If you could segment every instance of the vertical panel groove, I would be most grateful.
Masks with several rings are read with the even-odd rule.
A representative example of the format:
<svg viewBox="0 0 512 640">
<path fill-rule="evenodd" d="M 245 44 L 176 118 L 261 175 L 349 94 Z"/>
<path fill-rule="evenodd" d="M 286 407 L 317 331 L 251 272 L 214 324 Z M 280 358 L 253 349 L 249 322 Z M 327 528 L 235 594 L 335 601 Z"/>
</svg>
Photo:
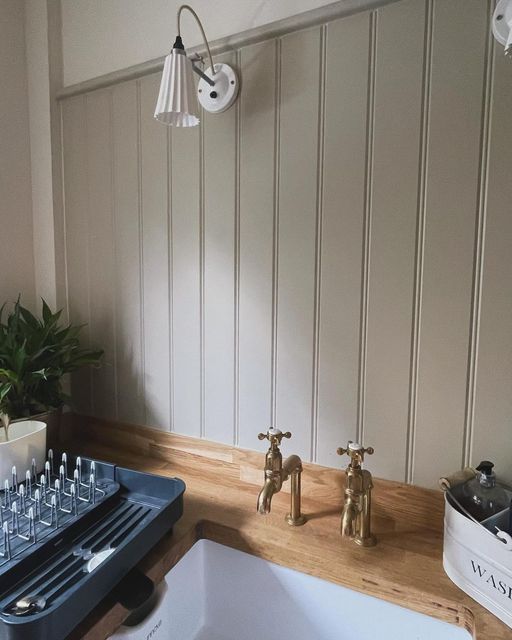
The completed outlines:
<svg viewBox="0 0 512 640">
<path fill-rule="evenodd" d="M 149 76 L 141 80 L 141 130 L 142 200 L 144 269 L 145 359 L 146 378 L 145 383 L 147 419 L 150 425 L 169 431 L 170 427 L 170 386 L 169 285 L 168 275 L 169 263 L 167 164 L 168 153 L 166 128 L 155 121 L 152 114 L 155 93 L 158 89 L 158 77 Z"/>
<path fill-rule="evenodd" d="M 142 189 L 142 165 L 141 142 L 141 89 L 140 80 L 136 80 L 137 124 L 137 166 L 138 172 L 137 181 L 139 233 L 138 231 L 139 251 L 139 281 L 140 309 L 140 335 L 139 335 L 141 355 L 141 381 L 142 403 L 142 412 L 145 422 L 147 418 L 145 381 L 146 379 L 145 346 L 144 291 L 144 252 L 143 237 L 144 229 L 143 212 Z"/>
<path fill-rule="evenodd" d="M 271 407 L 270 426 L 276 427 L 277 379 L 277 338 L 278 292 L 279 254 L 279 189 L 280 167 L 280 114 L 281 92 L 281 40 L 276 38 L 275 45 L 276 49 L 275 64 L 275 101 L 274 142 L 274 182 L 273 186 L 274 196 L 273 229 L 273 256 L 272 279 L 272 337 L 271 358 L 272 362 L 271 381 Z"/>
<path fill-rule="evenodd" d="M 204 312 L 205 290 L 205 205 L 204 201 L 205 187 L 204 130 L 204 114 L 201 112 L 201 118 L 199 136 L 199 245 L 200 279 L 199 303 L 200 313 L 200 437 L 205 438 L 205 316 Z"/>
<path fill-rule="evenodd" d="M 89 264 L 88 176 L 87 164 L 84 160 L 87 130 L 86 115 L 86 95 L 76 98 L 65 105 L 61 105 L 61 123 L 63 139 L 61 150 L 63 189 L 63 204 L 65 199 L 63 215 L 64 248 L 67 321 L 84 325 L 83 340 L 88 347 L 91 342 L 91 316 Z M 70 392 L 78 391 L 75 398 L 77 409 L 92 414 L 92 384 L 93 374 L 92 367 L 88 367 L 72 376 L 70 382 Z"/>
<path fill-rule="evenodd" d="M 173 307 L 173 239 L 172 194 L 171 182 L 172 178 L 172 148 L 171 139 L 172 131 L 170 126 L 167 129 L 167 210 L 168 240 L 169 251 L 168 252 L 168 293 L 169 315 L 169 389 L 170 419 L 170 432 L 175 431 L 174 412 L 174 334 Z"/>
<path fill-rule="evenodd" d="M 487 29 L 486 53 L 482 101 L 482 119 L 481 130 L 477 203 L 477 212 L 475 226 L 474 264 L 470 324 L 470 334 L 468 356 L 468 374 L 462 454 L 462 466 L 470 465 L 472 457 L 473 433 L 477 376 L 477 362 L 479 343 L 483 273 L 483 262 L 485 246 L 485 234 L 487 215 L 488 176 L 489 170 L 491 114 L 494 72 L 494 40 L 489 29 Z M 486 26 L 490 22 L 493 10 L 493 3 L 488 1 L 488 20 Z"/>
<path fill-rule="evenodd" d="M 372 206 L 372 187 L 373 165 L 374 135 L 375 102 L 376 59 L 377 37 L 377 26 L 378 14 L 374 10 L 370 16 L 368 85 L 367 116 L 366 155 L 364 198 L 363 248 L 362 257 L 361 292 L 360 333 L 359 362 L 357 420 L 357 440 L 362 443 L 364 439 L 364 414 L 366 383 L 367 332 L 368 326 L 368 300 L 370 267 L 371 220 Z"/>
<path fill-rule="evenodd" d="M 86 226 L 87 240 L 86 260 L 87 272 L 87 305 L 88 327 L 89 339 L 90 341 L 91 313 L 91 292 L 90 269 L 90 253 L 91 249 L 90 236 L 90 214 L 89 191 L 89 177 L 87 169 L 87 161 L 84 165 L 86 176 L 87 212 L 87 222 Z M 93 381 L 94 378 L 92 366 L 89 368 L 90 388 L 90 400 L 91 414 L 95 416 L 94 386 Z M 88 140 L 87 111 L 87 95 L 85 95 L 83 101 L 83 118 L 84 140 Z"/>
<path fill-rule="evenodd" d="M 235 157 L 235 192 L 234 197 L 235 201 L 234 206 L 235 215 L 234 226 L 234 389 L 233 426 L 234 430 L 233 437 L 233 444 L 238 447 L 240 439 L 240 410 L 239 393 L 240 371 L 240 342 L 239 338 L 240 310 L 240 175 L 241 123 L 241 105 L 243 96 L 241 93 L 237 101 L 236 110 Z M 239 70 L 241 67 L 241 53 L 239 49 L 236 53 L 236 65 Z"/>
<path fill-rule="evenodd" d="M 364 188 L 366 140 L 366 114 L 368 81 L 369 26 L 370 14 L 365 14 L 327 25 L 326 41 L 323 169 L 322 174 L 322 228 L 319 334 L 317 446 L 316 462 L 328 466 L 339 465 L 335 451 L 340 444 L 356 437 L 357 394 L 359 357 L 359 336 L 363 216 L 364 212 Z"/>
<path fill-rule="evenodd" d="M 173 129 L 171 135 L 171 155 L 174 163 L 171 169 L 172 274 L 173 314 L 172 329 L 173 337 L 173 392 L 174 400 L 173 415 L 175 432 L 196 437 L 200 435 L 201 388 L 200 377 L 200 304 L 199 193 L 199 141 L 200 127 L 192 129 Z"/>
<path fill-rule="evenodd" d="M 406 453 L 405 482 L 412 482 L 414 471 L 415 437 L 417 406 L 419 353 L 420 349 L 420 330 L 423 278 L 426 213 L 428 150 L 428 144 L 430 120 L 430 97 L 432 58 L 433 19 L 433 0 L 426 0 L 426 7 L 424 37 L 424 49 L 423 78 L 419 159 L 416 237 L 412 324 L 411 339 L 411 358 Z"/>
<path fill-rule="evenodd" d="M 115 189 L 116 185 L 115 176 L 114 134 L 113 125 L 113 92 L 111 88 L 109 91 L 109 127 L 110 131 L 109 144 L 111 181 L 110 194 L 111 205 L 110 208 L 112 228 L 112 249 L 114 268 L 114 274 L 116 270 L 117 260 L 116 227 L 116 212 Z M 116 296 L 112 294 L 113 333 L 113 367 L 114 389 L 114 397 L 115 419 L 119 420 L 118 370 L 118 361 L 117 357 L 118 351 L 117 318 L 117 311 Z"/>
<path fill-rule="evenodd" d="M 66 189 L 62 188 L 62 201 L 63 223 L 63 231 L 64 245 L 63 250 L 64 260 L 63 258 L 64 265 L 65 305 L 67 320 L 70 324 L 69 288 L 68 261 L 67 238 L 68 229 L 67 222 L 66 193 Z M 64 150 L 65 146 L 64 141 L 63 103 L 61 102 L 59 106 L 60 127 L 62 142 L 60 146 L 60 157 L 62 182 L 63 188 L 65 183 L 65 173 Z"/>
<path fill-rule="evenodd" d="M 319 367 L 320 355 L 319 351 L 320 339 L 320 318 L 322 239 L 323 205 L 323 174 L 325 127 L 325 95 L 326 73 L 327 31 L 327 26 L 323 25 L 320 31 L 320 55 L 319 74 L 320 78 L 319 87 L 318 116 L 317 174 L 316 215 L 315 260 L 313 339 L 313 353 L 311 431 L 311 461 L 316 462 L 318 445 L 318 417 Z"/>
<path fill-rule="evenodd" d="M 254 434 L 269 427 L 271 423 L 272 322 L 272 288 L 274 195 L 272 187 L 274 179 L 275 61 L 276 48 L 274 40 L 264 45 L 255 45 L 240 50 L 240 67 L 244 82 L 244 90 L 240 96 L 239 169 L 239 296 L 238 355 L 239 377 L 238 387 L 239 439 L 238 446 L 253 448 L 258 445 Z"/>
</svg>

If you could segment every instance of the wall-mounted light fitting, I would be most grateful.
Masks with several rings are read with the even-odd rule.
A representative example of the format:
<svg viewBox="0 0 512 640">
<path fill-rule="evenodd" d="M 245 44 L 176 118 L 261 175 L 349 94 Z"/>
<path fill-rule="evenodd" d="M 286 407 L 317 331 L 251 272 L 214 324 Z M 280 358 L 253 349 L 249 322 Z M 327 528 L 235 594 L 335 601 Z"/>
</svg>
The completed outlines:
<svg viewBox="0 0 512 640">
<path fill-rule="evenodd" d="M 206 111 L 213 113 L 220 113 L 229 108 L 236 100 L 239 89 L 239 80 L 234 69 L 228 65 L 222 63 L 214 65 L 210 49 L 202 25 L 196 12 L 188 5 L 181 5 L 177 14 L 177 36 L 171 52 L 165 59 L 159 94 L 154 116 L 158 120 L 168 125 L 180 127 L 190 127 L 199 124 L 199 113 L 198 100 Z M 199 26 L 204 42 L 210 67 L 202 71 L 197 64 L 202 59 L 198 56 L 191 60 L 187 57 L 181 36 L 181 13 L 186 9 L 193 15 Z M 196 90 L 193 79 L 193 71 L 201 77 Z"/>
<path fill-rule="evenodd" d="M 505 47 L 505 55 L 512 57 L 512 0 L 499 0 L 496 5 L 492 20 L 492 28 L 494 36 L 498 42 Z"/>
</svg>

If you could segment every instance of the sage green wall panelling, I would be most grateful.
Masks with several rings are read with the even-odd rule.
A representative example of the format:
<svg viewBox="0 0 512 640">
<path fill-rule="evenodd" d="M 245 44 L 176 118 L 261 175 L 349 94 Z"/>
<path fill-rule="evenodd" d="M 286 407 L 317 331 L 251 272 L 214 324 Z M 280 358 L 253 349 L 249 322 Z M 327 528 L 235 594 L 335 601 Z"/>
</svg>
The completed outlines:
<svg viewBox="0 0 512 640">
<path fill-rule="evenodd" d="M 106 347 L 106 366 L 100 371 L 74 379 L 73 391 L 79 410 L 260 450 L 257 433 L 272 424 L 294 433 L 284 450 L 327 465 L 341 466 L 335 448 L 357 437 L 377 450 L 367 465 L 379 476 L 436 487 L 438 476 L 482 457 L 494 457 L 512 482 L 508 442 L 512 375 L 510 286 L 511 200 L 509 175 L 512 91 L 509 71 L 500 46 L 490 58 L 489 17 L 492 3 L 479 0 L 401 0 L 381 8 L 237 49 L 224 57 L 242 70 L 241 100 L 223 115 L 204 114 L 199 128 L 173 131 L 152 120 L 160 76 L 155 73 L 62 101 L 68 302 L 71 320 L 90 324 L 84 339 Z"/>
<path fill-rule="evenodd" d="M 143 78 L 140 82 L 140 156 L 143 245 L 142 249 L 144 362 L 144 387 L 147 424 L 167 430 L 171 427 L 170 344 L 170 296 L 169 221 L 168 180 L 169 173 L 168 160 L 168 131 L 153 118 L 155 97 L 158 93 L 159 83 L 158 74 Z"/>
<path fill-rule="evenodd" d="M 114 276 L 115 272 L 113 218 L 113 159 L 111 117 L 111 94 L 109 90 L 102 90 L 86 96 L 86 128 L 87 134 L 85 143 L 86 153 L 85 163 L 88 181 L 88 233 L 89 297 L 90 329 L 92 346 L 101 346 L 104 350 L 102 366 L 92 370 L 92 407 L 94 414 L 102 417 L 117 416 L 117 371 L 115 365 L 116 356 Z"/>
<path fill-rule="evenodd" d="M 201 433 L 201 301 L 200 296 L 201 278 L 200 205 L 201 201 L 200 180 L 200 127 L 189 129 L 174 128 L 171 133 L 171 217 L 172 231 L 170 235 L 172 266 L 172 336 L 173 408 L 174 428 L 178 433 L 198 437 Z"/>
<path fill-rule="evenodd" d="M 89 225 L 87 187 L 87 174 L 85 162 L 86 136 L 85 96 L 79 96 L 62 103 L 63 158 L 64 172 L 64 185 L 66 200 L 66 216 L 65 249 L 66 261 L 67 303 L 70 322 L 79 325 L 87 325 L 82 331 L 81 340 L 85 347 L 90 345 L 90 336 L 88 244 L 88 229 Z M 90 370 L 79 370 L 71 378 L 71 392 L 76 410 L 87 415 L 92 414 L 91 395 L 92 387 Z"/>
<path fill-rule="evenodd" d="M 507 474 L 512 481 L 512 473 L 510 457 L 512 426 L 512 342 L 511 338 L 512 320 L 512 298 L 511 294 L 512 272 L 512 218 L 511 214 L 512 190 L 510 171 L 512 164 L 512 148 L 510 144 L 510 119 L 512 111 L 512 88 L 510 60 L 504 57 L 502 46 L 496 46 L 494 57 L 493 89 L 492 100 L 489 105 L 491 113 L 490 152 L 488 160 L 488 193 L 487 206 L 484 210 L 484 238 L 482 290 L 478 349 L 474 422 L 470 451 L 470 462 L 476 464 L 483 459 L 491 458 L 497 465 L 497 474 Z"/>
<path fill-rule="evenodd" d="M 368 283 L 368 316 L 364 396 L 363 401 L 363 441 L 375 447 L 377 453 L 370 461 L 377 475 L 401 481 L 406 475 L 409 419 L 409 391 L 411 367 L 411 333 L 413 322 L 416 230 L 417 232 L 423 71 L 425 49 L 423 45 L 425 28 L 425 4 L 409 0 L 397 5 L 389 5 L 379 12 L 376 23 L 375 88 L 373 111 L 373 142 L 369 149 L 371 164 L 370 175 Z"/>
<path fill-rule="evenodd" d="M 328 24 L 325 35 L 325 114 L 323 132 L 323 153 L 321 241 L 318 394 L 318 422 L 316 438 L 317 462 L 336 467 L 344 463 L 336 456 L 336 448 L 357 437 L 362 252 L 365 207 L 366 133 L 368 88 L 368 64 L 370 41 L 370 14 L 364 13 Z"/>
<path fill-rule="evenodd" d="M 277 391 L 276 418 L 278 427 L 293 432 L 292 451 L 310 459 L 312 451 L 312 436 L 313 349 L 315 317 L 315 254 L 317 219 L 317 173 L 321 35 L 320 29 L 316 28 L 285 36 L 281 44 L 279 188 L 278 296 L 277 303 Z"/>
<path fill-rule="evenodd" d="M 276 165 L 276 66 L 279 62 L 277 42 L 271 42 L 243 48 L 240 53 L 240 64 L 244 87 L 240 103 L 239 174 L 239 287 L 239 319 L 238 342 L 239 348 L 238 419 L 239 444 L 244 447 L 265 449 L 265 443 L 257 441 L 257 433 L 271 425 L 272 403 L 273 304 L 273 260 L 274 256 L 276 187 L 275 175 Z"/>
<path fill-rule="evenodd" d="M 204 404 L 204 434 L 206 438 L 232 443 L 234 439 L 235 427 L 234 405 L 235 391 L 235 254 L 236 203 L 235 196 L 236 172 L 236 141 L 237 113 L 235 108 L 220 114 L 203 113 L 204 187 L 204 303 L 203 312 Z M 235 65 L 234 53 L 218 57 L 217 61 Z"/>
<path fill-rule="evenodd" d="M 417 412 L 415 435 L 414 462 L 412 479 L 419 484 L 427 484 L 450 469 L 459 467 L 462 463 L 466 404 L 469 336 L 475 239 L 475 219 L 477 210 L 486 38 L 489 27 L 488 3 L 477 0 L 452 0 L 434 2 L 432 61 L 430 95 L 424 261 L 421 309 Z"/>
<path fill-rule="evenodd" d="M 115 324 L 118 415 L 120 420 L 142 424 L 146 420 L 143 391 L 143 366 L 141 272 L 140 195 L 139 166 L 138 86 L 134 81 L 115 86 L 112 90 L 112 118 L 113 158 L 113 190 L 115 262 Z"/>
</svg>

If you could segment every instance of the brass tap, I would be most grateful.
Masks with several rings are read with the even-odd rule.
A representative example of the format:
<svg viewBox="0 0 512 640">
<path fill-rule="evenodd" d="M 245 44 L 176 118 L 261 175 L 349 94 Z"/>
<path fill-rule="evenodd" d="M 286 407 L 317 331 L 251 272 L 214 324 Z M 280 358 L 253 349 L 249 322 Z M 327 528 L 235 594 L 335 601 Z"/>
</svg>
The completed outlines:
<svg viewBox="0 0 512 640">
<path fill-rule="evenodd" d="M 361 468 L 365 453 L 371 455 L 375 452 L 372 447 L 364 448 L 360 444 L 349 441 L 346 449 L 342 448 L 337 449 L 337 455 L 348 454 L 351 460 L 346 470 L 346 483 L 344 495 L 344 504 L 341 519 L 341 536 L 351 538 L 356 544 L 367 547 L 376 545 L 376 538 L 371 532 L 371 491 L 373 487 L 372 477 L 370 472 Z"/>
<path fill-rule="evenodd" d="M 306 518 L 301 513 L 301 483 L 302 463 L 300 458 L 296 455 L 289 456 L 283 463 L 282 455 L 279 448 L 282 438 L 291 438 L 291 432 L 282 432 L 278 429 L 272 428 L 265 433 L 258 433 L 258 440 L 269 439 L 270 445 L 265 457 L 264 484 L 258 496 L 257 505 L 257 511 L 261 514 L 268 514 L 271 509 L 272 496 L 280 491 L 284 482 L 290 477 L 291 489 L 291 508 L 285 519 L 290 526 L 300 526 L 306 522 Z"/>
</svg>

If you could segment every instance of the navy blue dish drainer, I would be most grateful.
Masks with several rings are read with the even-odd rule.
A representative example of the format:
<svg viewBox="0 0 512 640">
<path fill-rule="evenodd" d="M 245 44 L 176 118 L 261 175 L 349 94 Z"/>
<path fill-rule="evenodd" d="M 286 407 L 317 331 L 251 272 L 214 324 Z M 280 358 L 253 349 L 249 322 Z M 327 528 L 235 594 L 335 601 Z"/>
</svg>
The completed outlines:
<svg viewBox="0 0 512 640">
<path fill-rule="evenodd" d="M 15 471 L 0 494 L 0 640 L 64 640 L 77 624 L 116 586 L 182 515 L 185 485 L 181 479 L 153 475 L 82 457 L 55 456 L 49 451 L 49 458 L 40 474 L 33 467 L 19 480 Z M 42 607 L 20 609 L 20 604 L 35 598 L 44 603 Z"/>
</svg>

